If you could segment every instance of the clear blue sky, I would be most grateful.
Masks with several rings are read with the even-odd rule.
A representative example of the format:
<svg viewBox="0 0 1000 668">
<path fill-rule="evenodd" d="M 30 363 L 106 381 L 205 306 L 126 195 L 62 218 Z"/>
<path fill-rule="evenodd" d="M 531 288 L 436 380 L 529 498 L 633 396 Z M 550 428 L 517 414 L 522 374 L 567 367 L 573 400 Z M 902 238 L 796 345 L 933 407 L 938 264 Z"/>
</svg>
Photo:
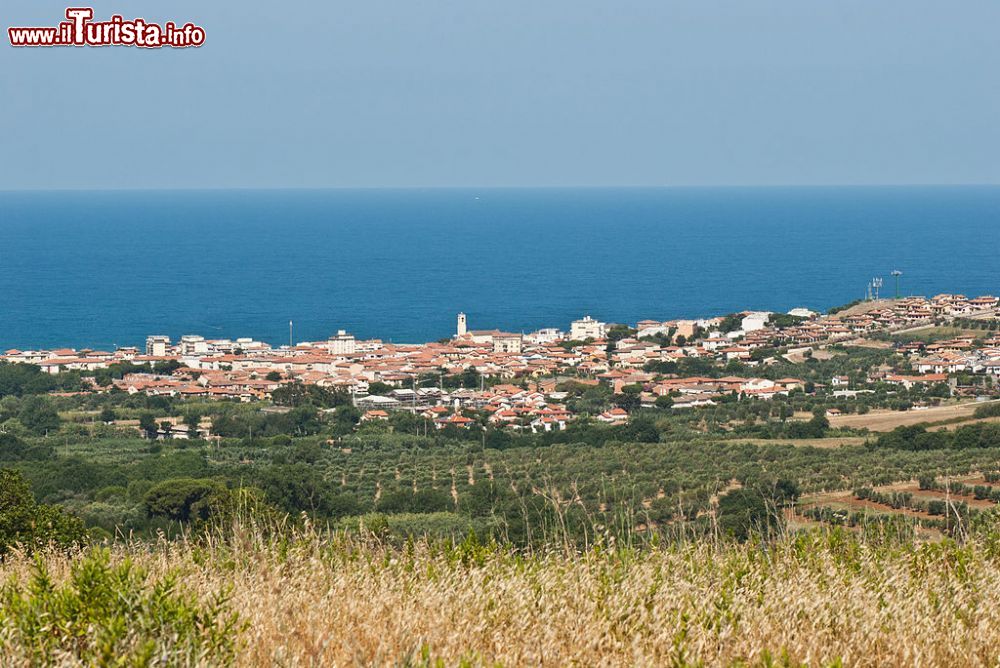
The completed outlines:
<svg viewBox="0 0 1000 668">
<path fill-rule="evenodd" d="M 475 186 L 582 186 L 1000 183 L 1000 3 L 996 0 L 640 0 L 297 0 L 240 2 L 177 0 L 96 2 L 96 15 L 197 22 L 208 30 L 206 46 L 184 51 L 134 49 L 13 49 L 6 43 L 7 26 L 57 24 L 69 0 L 3 0 L 0 54 L 0 188 L 97 188 Z"/>
</svg>

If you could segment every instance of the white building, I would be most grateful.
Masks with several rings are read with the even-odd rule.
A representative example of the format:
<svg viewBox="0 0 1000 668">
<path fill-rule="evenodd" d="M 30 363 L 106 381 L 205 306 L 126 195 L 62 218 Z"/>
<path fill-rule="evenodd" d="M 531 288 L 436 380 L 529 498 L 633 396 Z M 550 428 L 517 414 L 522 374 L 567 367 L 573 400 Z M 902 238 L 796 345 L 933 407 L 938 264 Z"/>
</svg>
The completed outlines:
<svg viewBox="0 0 1000 668">
<path fill-rule="evenodd" d="M 383 347 L 383 343 L 381 339 L 371 339 L 369 340 L 355 341 L 355 352 L 362 353 L 373 352 L 379 350 Z"/>
<path fill-rule="evenodd" d="M 180 354 L 183 356 L 198 356 L 207 354 L 209 350 L 208 342 L 201 335 L 183 335 L 180 341 Z"/>
<path fill-rule="evenodd" d="M 170 346 L 171 341 L 169 337 L 164 335 L 153 335 L 146 338 L 146 356 L 163 357 L 167 355 L 167 350 Z"/>
<path fill-rule="evenodd" d="M 641 323 L 637 330 L 636 338 L 641 338 L 652 337 L 658 335 L 665 335 L 669 333 L 670 327 L 663 323 Z"/>
<path fill-rule="evenodd" d="M 337 334 L 328 340 L 328 347 L 331 354 L 336 355 L 350 355 L 356 353 L 356 344 L 355 337 L 344 330 L 338 330 Z"/>
<path fill-rule="evenodd" d="M 270 347 L 266 343 L 247 337 L 236 338 L 235 347 L 244 352 L 244 353 L 250 351 L 259 351 L 266 350 Z"/>
<path fill-rule="evenodd" d="M 521 334 L 500 332 L 493 336 L 492 344 L 494 353 L 505 353 L 520 354 L 522 351 L 523 343 Z"/>
<path fill-rule="evenodd" d="M 768 312 L 752 312 L 743 317 L 741 324 L 741 330 L 744 332 L 750 332 L 762 329 L 766 326 L 770 315 Z"/>
<path fill-rule="evenodd" d="M 529 343 L 538 344 L 546 344 L 555 342 L 565 338 L 565 333 L 556 328 L 543 328 L 524 337 Z"/>
<path fill-rule="evenodd" d="M 598 321 L 587 315 L 582 319 L 571 322 L 570 338 L 573 340 L 602 339 L 605 337 L 607 329 L 606 323 Z"/>
<path fill-rule="evenodd" d="M 460 312 L 457 316 L 457 337 L 463 337 L 467 332 L 467 318 L 465 312 Z"/>
</svg>

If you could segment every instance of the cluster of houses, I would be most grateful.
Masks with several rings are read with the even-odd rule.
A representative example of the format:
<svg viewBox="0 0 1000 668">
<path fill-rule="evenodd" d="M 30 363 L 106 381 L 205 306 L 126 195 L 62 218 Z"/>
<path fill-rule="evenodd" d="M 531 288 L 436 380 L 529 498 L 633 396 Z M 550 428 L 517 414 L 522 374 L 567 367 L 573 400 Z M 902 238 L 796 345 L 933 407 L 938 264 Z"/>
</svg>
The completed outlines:
<svg viewBox="0 0 1000 668">
<path fill-rule="evenodd" d="M 468 411 L 474 411 L 487 416 L 487 422 L 494 426 L 542 432 L 565 429 L 573 415 L 559 401 L 565 398 L 566 394 L 555 390 L 556 382 L 552 378 L 531 383 L 530 388 L 512 384 L 500 384 L 478 390 L 461 389 L 448 392 L 436 387 L 416 390 L 402 388 L 393 390 L 386 395 L 371 395 L 356 399 L 356 406 L 366 409 L 361 421 L 388 420 L 392 410 L 410 410 L 438 429 L 450 426 L 467 427 L 475 421 L 463 414 Z"/>
<path fill-rule="evenodd" d="M 764 401 L 804 386 L 798 379 L 680 377 L 647 371 L 661 363 L 701 357 L 721 367 L 735 360 L 748 367 L 775 361 L 754 352 L 779 346 L 800 351 L 857 338 L 878 330 L 899 330 L 958 317 L 984 317 L 996 314 L 998 298 L 939 295 L 871 303 L 829 316 L 798 308 L 778 317 L 768 312 L 747 312 L 724 318 L 638 322 L 634 328 L 617 328 L 588 316 L 572 322 L 568 333 L 551 327 L 528 334 L 491 330 L 468 330 L 466 314 L 458 314 L 456 333 L 449 341 L 420 344 L 394 344 L 376 340 L 359 340 L 342 329 L 327 340 L 277 347 L 251 339 L 211 339 L 189 334 L 174 343 L 168 336 L 149 336 L 145 348 L 123 347 L 113 351 L 63 349 L 30 351 L 8 350 L 0 361 L 35 364 L 49 374 L 75 370 L 91 372 L 117 364 L 150 365 L 153 373 L 130 373 L 112 381 L 115 388 L 128 393 L 250 401 L 265 400 L 282 384 L 300 382 L 352 394 L 366 421 L 388 419 L 392 411 L 405 410 L 422 416 L 438 428 L 467 425 L 473 421 L 463 413 L 470 410 L 486 412 L 490 423 L 537 431 L 563 429 L 572 418 L 555 389 L 557 378 L 607 384 L 619 393 L 627 386 L 640 386 L 640 403 L 652 406 L 658 397 L 671 396 L 674 409 L 713 405 L 725 394 Z M 911 375 L 884 372 L 882 380 L 907 386 L 961 372 L 980 373 L 1000 377 L 1000 338 L 994 337 L 977 345 L 970 336 L 929 344 L 908 344 L 899 350 L 910 359 Z M 480 376 L 500 379 L 504 384 L 445 391 L 443 376 L 466 373 L 473 366 Z M 627 412 L 616 408 L 596 418 L 614 425 L 629 419 Z M 370 392 L 373 383 L 392 390 Z"/>
<path fill-rule="evenodd" d="M 1000 335 L 978 340 L 971 336 L 963 336 L 944 341 L 940 341 L 926 345 L 918 342 L 901 347 L 901 352 L 909 357 L 912 368 L 920 374 L 951 374 L 960 373 L 983 374 L 1000 378 Z"/>
</svg>

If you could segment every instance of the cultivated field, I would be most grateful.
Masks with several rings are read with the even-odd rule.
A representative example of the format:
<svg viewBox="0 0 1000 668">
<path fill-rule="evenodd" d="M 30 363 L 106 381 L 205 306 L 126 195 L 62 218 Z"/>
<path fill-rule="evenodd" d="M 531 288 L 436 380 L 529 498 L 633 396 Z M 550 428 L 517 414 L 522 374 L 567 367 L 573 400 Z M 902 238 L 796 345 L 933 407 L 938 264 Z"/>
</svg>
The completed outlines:
<svg viewBox="0 0 1000 668">
<path fill-rule="evenodd" d="M 836 448 L 847 446 L 855 446 L 865 444 L 869 439 L 864 436 L 848 436 L 844 437 L 835 437 L 812 439 L 788 439 L 774 438 L 770 439 L 756 438 L 747 438 L 733 439 L 738 442 L 743 443 L 751 443 L 758 446 L 781 445 L 791 445 L 799 447 Z"/>
<path fill-rule="evenodd" d="M 966 475 L 934 477 L 926 476 L 920 481 L 906 481 L 872 487 L 860 486 L 852 491 L 834 491 L 810 494 L 802 497 L 794 509 L 786 512 L 786 518 L 796 527 L 818 522 L 856 529 L 870 523 L 899 522 L 915 531 L 920 538 L 938 540 L 947 535 L 963 535 L 975 522 L 982 521 L 991 522 L 996 515 L 1000 498 L 1000 488 L 993 475 L 970 474 Z"/>
<path fill-rule="evenodd" d="M 837 531 L 783 538 L 770 545 L 715 545 L 711 540 L 675 547 L 613 548 L 522 554 L 471 544 L 445 548 L 419 541 L 408 547 L 387 547 L 375 539 L 324 539 L 312 534 L 272 540 L 250 532 L 228 543 L 114 547 L 108 564 L 91 557 L 75 574 L 76 584 L 68 585 L 75 558 L 53 553 L 44 559 L 49 579 L 26 589 L 37 568 L 29 557 L 16 557 L 0 565 L 0 579 L 14 581 L 0 601 L 0 647 L 5 666 L 98 665 L 101 655 L 129 662 L 148 655 L 150 665 L 329 666 L 377 665 L 632 666 L 707 665 L 994 666 L 1000 641 L 1000 570 L 996 541 L 898 543 Z M 120 630 L 108 621 L 112 613 L 87 601 L 101 600 L 102 587 L 117 582 L 127 562 L 126 594 L 108 597 Z M 65 606 L 86 617 L 81 624 L 62 626 Z M 143 622 L 153 618 L 171 620 L 183 633 L 175 633 L 169 624 Z M 172 589 L 162 584 L 171 572 L 178 577 Z M 21 603 L 11 604 L 11 592 L 19 592 Z"/>
<path fill-rule="evenodd" d="M 920 410 L 900 411 L 890 411 L 878 410 L 862 415 L 851 414 L 831 417 L 829 421 L 832 428 L 866 428 L 877 432 L 890 431 L 900 426 L 906 426 L 924 423 L 932 423 L 961 418 L 972 418 L 977 407 L 985 404 L 981 402 L 970 401 L 962 403 L 928 408 Z"/>
</svg>

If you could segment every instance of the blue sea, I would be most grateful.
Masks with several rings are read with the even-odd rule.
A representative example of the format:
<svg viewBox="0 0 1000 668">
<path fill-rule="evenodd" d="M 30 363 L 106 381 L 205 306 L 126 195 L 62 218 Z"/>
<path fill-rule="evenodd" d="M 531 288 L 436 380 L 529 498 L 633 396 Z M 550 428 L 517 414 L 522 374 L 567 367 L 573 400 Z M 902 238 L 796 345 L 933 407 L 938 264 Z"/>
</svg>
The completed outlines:
<svg viewBox="0 0 1000 668">
<path fill-rule="evenodd" d="M 0 349 L 64 346 L 103 348 L 141 344 L 147 335 L 198 333 L 210 338 L 249 336 L 275 343 L 288 342 L 288 320 L 293 320 L 295 341 L 323 339 L 338 329 L 398 342 L 419 342 L 451 336 L 457 311 L 468 313 L 470 327 L 529 331 L 545 326 L 566 327 L 583 314 L 614 322 L 716 315 L 743 309 L 785 310 L 801 306 L 823 309 L 862 297 L 871 277 L 884 277 L 883 295 L 895 292 L 891 270 L 901 270 L 900 289 L 903 294 L 1000 293 L 1000 187 L 901 188 L 342 190 L 300 191 L 0 192 Z"/>
</svg>

